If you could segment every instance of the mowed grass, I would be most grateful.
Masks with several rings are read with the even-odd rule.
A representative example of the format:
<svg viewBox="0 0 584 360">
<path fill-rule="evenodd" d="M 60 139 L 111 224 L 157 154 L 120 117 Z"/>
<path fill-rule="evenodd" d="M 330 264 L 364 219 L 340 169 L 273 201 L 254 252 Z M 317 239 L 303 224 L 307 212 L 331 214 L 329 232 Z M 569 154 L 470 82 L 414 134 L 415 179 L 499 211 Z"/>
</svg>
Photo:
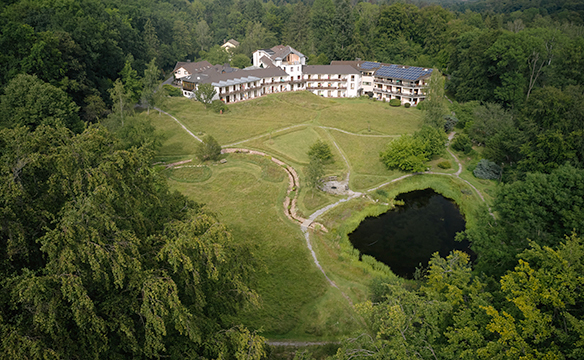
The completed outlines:
<svg viewBox="0 0 584 360">
<path fill-rule="evenodd" d="M 335 100 L 335 105 L 322 112 L 317 119 L 318 124 L 325 126 L 339 128 L 354 133 L 393 134 L 397 134 L 412 133 L 420 128 L 423 113 L 415 108 L 391 107 L 386 103 L 361 98 L 359 99 L 341 99 Z"/>
<path fill-rule="evenodd" d="M 253 329 L 263 329 L 266 337 L 273 339 L 306 340 L 332 340 L 364 330 L 364 324 L 339 291 L 329 285 L 314 263 L 298 224 L 284 217 L 282 203 L 288 184 L 288 177 L 282 168 L 273 164 L 268 158 L 245 154 L 223 155 L 228 163 L 219 165 L 208 164 L 209 176 L 206 170 L 185 170 L 172 172 L 175 180 L 169 179 L 171 186 L 198 202 L 205 203 L 232 232 L 234 240 L 250 246 L 261 265 L 255 277 L 255 286 L 261 298 L 261 308 L 248 310 L 236 320 Z M 385 104 L 359 99 L 325 99 L 306 92 L 272 95 L 230 106 L 226 114 L 216 114 L 194 101 L 182 98 L 170 99 L 164 109 L 176 117 L 195 134 L 202 133 L 212 135 L 223 145 L 246 140 L 239 147 L 260 150 L 284 161 L 298 172 L 300 182 L 298 210 L 305 216 L 326 205 L 337 201 L 340 197 L 306 189 L 304 171 L 308 162 L 307 150 L 318 138 L 330 143 L 337 162 L 325 167 L 325 174 L 344 177 L 348 169 L 334 143 L 338 145 L 351 167 L 351 190 L 361 191 L 403 175 L 386 169 L 379 160 L 379 153 L 391 139 L 351 135 L 318 126 L 333 126 L 353 133 L 398 135 L 415 131 L 420 124 L 420 112 L 414 109 L 392 108 Z M 334 240 L 312 243 L 327 273 L 355 303 L 367 299 L 369 276 L 349 262 L 338 262 Z M 164 134 L 159 157 L 185 157 L 194 153 L 197 142 L 169 117 L 150 113 L 149 117 L 158 130 Z M 391 115 L 397 121 L 392 124 Z"/>
<path fill-rule="evenodd" d="M 261 308 L 248 309 L 238 320 L 253 329 L 264 329 L 264 335 L 270 338 L 305 339 L 333 339 L 350 333 L 355 324 L 347 320 L 356 316 L 337 290 L 331 289 L 323 275 L 315 266 L 305 244 L 300 228 L 283 216 L 281 200 L 287 185 L 288 178 L 282 168 L 266 169 L 265 158 L 251 155 L 233 154 L 226 157 L 228 163 L 209 167 L 213 174 L 207 181 L 196 183 L 187 183 L 170 180 L 171 185 L 194 200 L 203 203 L 218 216 L 219 220 L 227 225 L 235 240 L 249 245 L 260 262 L 259 270 L 256 274 L 256 288 L 261 298 Z M 339 326 L 329 327 L 333 320 L 342 322 Z M 278 169 L 282 177 L 274 174 Z"/>
<path fill-rule="evenodd" d="M 335 104 L 329 101 L 304 92 L 285 94 L 277 94 L 236 104 L 230 105 L 229 110 L 223 114 L 218 114 L 210 110 L 205 109 L 203 105 L 191 99 L 183 98 L 170 98 L 163 108 L 177 118 L 192 132 L 210 134 L 222 145 L 232 143 L 268 133 L 286 127 L 309 122 L 315 118 L 320 110 Z"/>
</svg>

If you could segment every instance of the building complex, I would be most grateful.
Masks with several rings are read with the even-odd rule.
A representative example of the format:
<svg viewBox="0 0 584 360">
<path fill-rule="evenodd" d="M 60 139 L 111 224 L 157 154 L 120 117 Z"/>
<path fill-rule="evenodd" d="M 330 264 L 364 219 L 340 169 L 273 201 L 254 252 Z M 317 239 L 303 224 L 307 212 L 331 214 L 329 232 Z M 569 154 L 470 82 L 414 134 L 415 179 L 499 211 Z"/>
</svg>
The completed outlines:
<svg viewBox="0 0 584 360">
<path fill-rule="evenodd" d="M 260 49 L 253 53 L 253 66 L 241 70 L 232 68 L 227 64 L 214 66 L 205 61 L 193 63 L 180 61 L 174 68 L 175 80 L 181 84 L 184 96 L 192 97 L 199 84 L 211 84 L 215 87 L 216 93 L 214 100 L 220 100 L 226 103 L 232 103 L 251 99 L 268 94 L 293 91 L 309 91 L 319 96 L 335 98 L 357 97 L 365 94 L 381 100 L 399 99 L 403 104 L 408 103 L 414 106 L 425 98 L 424 90 L 433 69 L 365 61 L 334 61 L 329 65 L 306 65 L 306 56 L 289 46 L 279 45 L 269 49 Z"/>
</svg>

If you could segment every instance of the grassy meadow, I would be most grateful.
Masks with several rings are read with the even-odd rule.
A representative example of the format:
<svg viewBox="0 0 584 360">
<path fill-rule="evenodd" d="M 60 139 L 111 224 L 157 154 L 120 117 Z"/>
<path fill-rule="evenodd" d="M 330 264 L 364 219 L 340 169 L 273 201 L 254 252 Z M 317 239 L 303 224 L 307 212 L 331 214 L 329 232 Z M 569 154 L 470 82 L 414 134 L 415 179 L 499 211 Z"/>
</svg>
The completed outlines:
<svg viewBox="0 0 584 360">
<path fill-rule="evenodd" d="M 284 217 L 283 202 L 288 184 L 288 177 L 284 169 L 266 157 L 244 154 L 225 154 L 226 163 L 198 165 L 197 160 L 166 171 L 171 187 L 206 205 L 231 230 L 234 240 L 251 246 L 259 265 L 253 281 L 261 299 L 261 307 L 248 309 L 236 321 L 255 329 L 262 329 L 262 334 L 270 339 L 280 339 L 309 341 L 336 340 L 364 329 L 364 323 L 338 289 L 331 287 L 314 263 L 298 224 Z M 386 104 L 365 99 L 327 99 L 303 92 L 276 94 L 229 106 L 229 111 L 218 115 L 195 101 L 184 98 L 169 98 L 163 109 L 174 116 L 197 136 L 211 134 L 222 145 L 258 150 L 282 160 L 296 170 L 300 178 L 300 189 L 296 191 L 298 213 L 306 217 L 322 207 L 338 201 L 339 197 L 307 189 L 303 186 L 308 159 L 306 152 L 317 139 L 330 143 L 336 162 L 325 167 L 325 174 L 345 178 L 350 170 L 350 188 L 355 191 L 364 191 L 401 176 L 403 172 L 387 170 L 379 160 L 379 154 L 391 140 L 402 134 L 415 132 L 421 125 L 422 112 L 414 108 L 391 108 Z M 330 231 L 312 235 L 313 246 L 326 273 L 355 304 L 368 298 L 368 284 L 374 276 L 392 276 L 387 267 L 355 260 L 355 253 L 344 241 L 345 221 L 387 211 L 389 205 L 378 205 L 365 197 L 344 204 L 323 215 L 321 220 Z M 148 118 L 161 135 L 162 144 L 155 161 L 168 163 L 193 158 L 197 142 L 170 117 L 153 112 L 139 115 Z M 453 173 L 457 168 L 454 160 L 446 152 L 442 158 L 432 160 L 431 170 Z M 387 186 L 384 192 L 392 193 L 407 183 L 422 186 L 436 182 L 446 187 L 446 179 L 418 181 L 425 176 Z M 482 192 L 494 188 L 492 181 L 482 185 L 469 178 Z M 443 170 L 434 165 L 445 160 L 452 162 L 452 169 Z M 471 173 L 467 171 L 460 175 L 465 179 Z M 454 187 L 463 186 L 459 179 Z"/>
</svg>

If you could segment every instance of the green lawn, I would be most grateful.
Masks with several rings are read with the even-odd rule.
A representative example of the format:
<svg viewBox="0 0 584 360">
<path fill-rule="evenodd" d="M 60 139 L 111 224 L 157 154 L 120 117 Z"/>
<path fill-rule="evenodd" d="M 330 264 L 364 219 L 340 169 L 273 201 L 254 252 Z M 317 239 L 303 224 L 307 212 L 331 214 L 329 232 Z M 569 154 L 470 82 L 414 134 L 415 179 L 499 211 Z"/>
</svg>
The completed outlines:
<svg viewBox="0 0 584 360">
<path fill-rule="evenodd" d="M 223 155 L 227 163 L 198 168 L 196 160 L 183 169 L 166 170 L 171 186 L 197 201 L 206 204 L 231 231 L 235 241 L 249 245 L 261 265 L 255 277 L 255 287 L 261 297 L 261 308 L 248 310 L 235 320 L 255 329 L 263 329 L 266 337 L 273 339 L 308 340 L 335 340 L 363 329 L 363 322 L 350 306 L 339 290 L 330 286 L 314 263 L 298 224 L 284 217 L 282 204 L 288 184 L 288 177 L 283 169 L 267 157 L 245 154 Z M 243 141 L 238 147 L 260 150 L 285 162 L 296 170 L 300 178 L 300 188 L 297 194 L 299 214 L 306 216 L 327 205 L 338 201 L 339 197 L 305 188 L 304 168 L 308 162 L 307 150 L 317 139 L 331 143 L 336 162 L 325 167 L 325 174 L 345 177 L 348 169 L 341 155 L 346 157 L 351 170 L 351 190 L 363 191 L 401 176 L 403 172 L 387 170 L 379 160 L 379 153 L 393 137 L 358 136 L 323 127 L 334 127 L 351 133 L 397 135 L 416 131 L 421 121 L 421 113 L 418 109 L 391 108 L 386 104 L 363 99 L 326 99 L 304 92 L 272 95 L 229 106 L 229 111 L 221 115 L 204 109 L 202 105 L 186 98 L 171 98 L 163 108 L 176 117 L 195 134 L 212 134 L 222 145 Z M 313 247 L 328 275 L 354 303 L 367 300 L 368 284 L 376 270 L 358 260 L 339 239 L 339 225 L 361 211 L 368 211 L 373 204 L 370 199 L 363 198 L 341 205 L 323 217 L 328 233 L 312 234 Z M 150 120 L 161 134 L 162 146 L 156 160 L 173 161 L 192 158 L 197 142 L 169 117 L 152 113 L 147 117 L 143 112 L 142 117 Z M 387 187 L 389 193 L 417 186 L 451 187 L 459 192 L 465 185 L 460 181 L 421 176 Z M 435 159 L 430 165 L 434 171 L 440 170 L 435 166 L 439 161 L 450 160 L 453 166 L 448 172 L 456 171 L 453 159 L 447 153 L 440 159 Z M 473 196 L 457 195 L 465 205 L 476 202 Z M 490 191 L 493 183 L 481 184 L 470 178 L 475 186 Z M 473 174 L 465 170 L 462 175 L 465 179 Z"/>
</svg>

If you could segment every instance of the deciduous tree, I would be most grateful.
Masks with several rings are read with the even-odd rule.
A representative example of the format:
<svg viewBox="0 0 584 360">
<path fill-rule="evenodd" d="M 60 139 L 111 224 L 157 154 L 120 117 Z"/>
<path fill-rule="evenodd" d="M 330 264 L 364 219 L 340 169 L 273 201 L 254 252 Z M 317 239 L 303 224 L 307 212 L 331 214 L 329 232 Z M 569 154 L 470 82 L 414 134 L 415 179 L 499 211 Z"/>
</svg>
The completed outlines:
<svg viewBox="0 0 584 360">
<path fill-rule="evenodd" d="M 197 88 L 194 93 L 196 100 L 204 104 L 206 109 L 210 104 L 211 104 L 216 93 L 215 87 L 211 84 L 198 84 Z"/>
</svg>

